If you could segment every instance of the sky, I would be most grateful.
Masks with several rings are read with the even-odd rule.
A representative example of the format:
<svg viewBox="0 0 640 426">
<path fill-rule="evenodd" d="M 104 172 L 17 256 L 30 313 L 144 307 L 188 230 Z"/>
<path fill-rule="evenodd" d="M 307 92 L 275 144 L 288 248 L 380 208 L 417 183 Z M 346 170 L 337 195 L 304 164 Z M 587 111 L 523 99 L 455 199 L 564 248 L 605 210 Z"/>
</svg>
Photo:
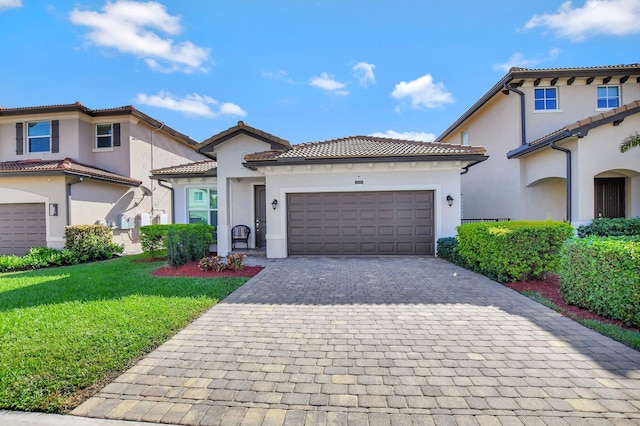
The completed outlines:
<svg viewBox="0 0 640 426">
<path fill-rule="evenodd" d="M 296 144 L 359 135 L 371 135 L 431 142 L 471 106 L 513 67 L 540 68 L 582 67 L 640 63 L 640 0 L 522 0 L 517 2 L 500 0 L 187 0 L 134 1 L 130 0 L 0 0 L 0 33 L 3 55 L 0 64 L 0 106 L 9 108 L 73 103 L 77 101 L 94 110 L 129 105 L 200 142 L 237 124 L 238 120 Z"/>
</svg>

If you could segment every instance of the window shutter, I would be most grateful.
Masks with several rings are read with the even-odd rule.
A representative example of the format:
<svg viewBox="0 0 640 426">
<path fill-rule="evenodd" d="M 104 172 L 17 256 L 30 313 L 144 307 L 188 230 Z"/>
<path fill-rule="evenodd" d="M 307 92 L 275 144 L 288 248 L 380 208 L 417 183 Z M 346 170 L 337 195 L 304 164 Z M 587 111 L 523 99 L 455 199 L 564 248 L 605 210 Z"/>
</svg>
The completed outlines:
<svg viewBox="0 0 640 426">
<path fill-rule="evenodd" d="M 54 153 L 58 153 L 59 151 L 59 120 L 52 120 L 51 125 L 51 152 Z"/>
<path fill-rule="evenodd" d="M 23 155 L 24 151 L 24 138 L 23 123 L 16 123 L 16 155 Z"/>
<path fill-rule="evenodd" d="M 121 123 L 114 123 L 113 126 L 113 146 L 121 146 L 120 124 Z"/>
</svg>

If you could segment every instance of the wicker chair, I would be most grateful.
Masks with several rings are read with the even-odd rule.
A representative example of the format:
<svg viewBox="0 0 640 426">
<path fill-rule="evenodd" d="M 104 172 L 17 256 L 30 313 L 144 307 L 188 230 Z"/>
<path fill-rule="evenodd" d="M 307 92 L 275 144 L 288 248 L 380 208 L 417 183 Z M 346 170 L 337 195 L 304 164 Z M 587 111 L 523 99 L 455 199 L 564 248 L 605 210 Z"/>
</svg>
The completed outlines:
<svg viewBox="0 0 640 426">
<path fill-rule="evenodd" d="M 251 230 L 248 226 L 244 225 L 237 225 L 232 228 L 231 234 L 232 240 L 232 249 L 234 249 L 237 242 L 241 242 L 245 244 L 248 250 L 248 242 Z"/>
</svg>

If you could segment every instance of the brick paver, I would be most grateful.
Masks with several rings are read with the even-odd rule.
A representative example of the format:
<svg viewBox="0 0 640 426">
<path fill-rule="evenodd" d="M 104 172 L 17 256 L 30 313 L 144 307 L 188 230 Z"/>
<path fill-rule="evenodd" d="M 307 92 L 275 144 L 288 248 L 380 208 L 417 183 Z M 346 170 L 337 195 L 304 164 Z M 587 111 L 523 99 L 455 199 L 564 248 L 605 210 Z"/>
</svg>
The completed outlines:
<svg viewBox="0 0 640 426">
<path fill-rule="evenodd" d="M 583 327 L 497 283 L 436 258 L 297 258 L 265 261 L 266 269 L 71 413 L 78 416 L 196 425 L 219 424 L 261 425 L 304 424 L 402 425 L 419 424 L 485 425 L 640 424 L 640 353 Z"/>
</svg>

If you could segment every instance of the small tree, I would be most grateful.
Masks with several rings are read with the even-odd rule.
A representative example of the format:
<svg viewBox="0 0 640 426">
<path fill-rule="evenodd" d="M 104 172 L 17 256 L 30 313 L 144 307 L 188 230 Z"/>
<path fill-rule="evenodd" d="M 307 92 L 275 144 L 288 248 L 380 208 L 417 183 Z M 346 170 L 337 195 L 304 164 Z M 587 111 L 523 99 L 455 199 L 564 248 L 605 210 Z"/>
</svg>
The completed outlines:
<svg viewBox="0 0 640 426">
<path fill-rule="evenodd" d="M 624 139 L 620 145 L 620 152 L 623 153 L 627 152 L 629 149 L 640 146 L 640 135 L 637 131 L 634 135 L 630 135 Z"/>
</svg>

